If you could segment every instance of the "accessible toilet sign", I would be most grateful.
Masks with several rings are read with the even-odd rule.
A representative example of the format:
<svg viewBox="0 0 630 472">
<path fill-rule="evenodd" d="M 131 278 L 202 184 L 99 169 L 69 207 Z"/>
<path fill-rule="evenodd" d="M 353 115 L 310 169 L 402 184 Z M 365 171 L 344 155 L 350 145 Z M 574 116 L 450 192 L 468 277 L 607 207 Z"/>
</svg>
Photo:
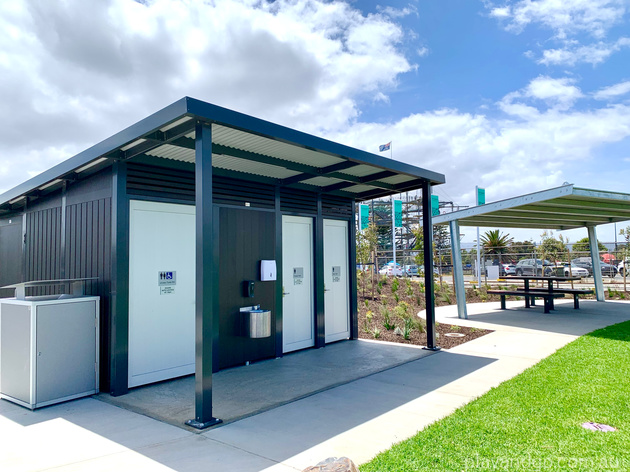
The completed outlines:
<svg viewBox="0 0 630 472">
<path fill-rule="evenodd" d="M 172 286 L 176 285 L 176 271 L 158 271 L 158 286 Z"/>
</svg>

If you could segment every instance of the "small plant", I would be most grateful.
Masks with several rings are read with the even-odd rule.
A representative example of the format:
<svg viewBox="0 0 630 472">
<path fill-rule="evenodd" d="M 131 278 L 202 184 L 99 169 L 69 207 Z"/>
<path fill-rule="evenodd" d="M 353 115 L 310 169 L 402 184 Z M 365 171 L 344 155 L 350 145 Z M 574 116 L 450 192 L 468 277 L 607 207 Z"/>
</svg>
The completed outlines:
<svg viewBox="0 0 630 472">
<path fill-rule="evenodd" d="M 451 296 L 448 292 L 444 292 L 440 294 L 439 299 L 439 300 L 443 301 L 446 305 L 451 305 L 452 303 Z"/>
<path fill-rule="evenodd" d="M 369 310 L 366 313 L 366 320 L 371 323 L 373 319 L 373 315 L 374 315 L 373 311 Z"/>
<path fill-rule="evenodd" d="M 392 330 L 396 327 L 395 326 L 391 321 L 391 314 L 390 310 L 386 307 L 381 307 L 381 313 L 384 319 L 383 326 L 388 330 Z"/>
<path fill-rule="evenodd" d="M 382 275 L 380 279 L 379 283 L 382 287 L 382 285 L 386 285 L 388 281 L 388 279 L 386 275 Z"/>
<path fill-rule="evenodd" d="M 394 297 L 396 301 L 396 303 L 399 303 L 400 302 L 400 298 L 398 294 L 396 293 L 394 293 Z"/>
<path fill-rule="evenodd" d="M 414 289 L 410 286 L 408 286 L 405 292 L 408 297 L 412 297 L 414 293 L 413 290 Z"/>
<path fill-rule="evenodd" d="M 376 339 L 380 337 L 381 331 L 377 328 L 375 327 L 371 332 L 372 336 Z"/>
<path fill-rule="evenodd" d="M 364 301 L 366 308 L 370 307 L 369 306 L 369 302 L 366 298 Z"/>
<path fill-rule="evenodd" d="M 377 293 L 380 295 L 381 295 L 382 291 L 382 284 L 381 286 L 380 282 L 376 288 Z"/>
<path fill-rule="evenodd" d="M 381 301 L 384 306 L 386 306 L 388 302 L 388 297 L 386 295 L 382 295 L 381 297 Z"/>
<path fill-rule="evenodd" d="M 481 329 L 480 328 L 472 327 L 470 328 L 470 332 L 474 332 L 481 331 Z"/>
<path fill-rule="evenodd" d="M 402 329 L 398 327 L 397 326 L 394 330 L 394 334 L 399 336 L 403 336 L 403 334 L 404 334 Z M 405 339 L 407 339 L 406 337 Z"/>
<path fill-rule="evenodd" d="M 395 277 L 391 285 L 391 291 L 393 294 L 397 292 L 399 288 L 399 279 Z"/>
<path fill-rule="evenodd" d="M 451 331 L 460 331 L 461 329 L 461 327 L 456 325 L 451 325 L 450 328 Z"/>
<path fill-rule="evenodd" d="M 416 295 L 416 303 L 418 306 L 422 306 L 422 297 L 420 295 Z"/>
<path fill-rule="evenodd" d="M 413 319 L 410 317 L 406 319 L 405 320 L 405 326 L 403 330 L 403 336 L 405 340 L 408 340 L 412 331 L 414 327 L 414 323 Z"/>
<path fill-rule="evenodd" d="M 410 309 L 409 305 L 405 302 L 400 302 L 394 309 L 394 311 L 395 315 L 404 320 L 406 320 L 410 317 L 409 314 L 409 309 Z"/>
</svg>

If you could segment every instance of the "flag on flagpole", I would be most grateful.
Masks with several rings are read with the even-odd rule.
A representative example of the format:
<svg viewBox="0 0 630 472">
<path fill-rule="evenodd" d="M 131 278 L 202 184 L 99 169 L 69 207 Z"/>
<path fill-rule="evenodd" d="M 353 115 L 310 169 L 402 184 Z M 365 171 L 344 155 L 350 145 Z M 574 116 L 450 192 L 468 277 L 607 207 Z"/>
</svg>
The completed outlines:
<svg viewBox="0 0 630 472">
<path fill-rule="evenodd" d="M 382 152 L 390 149 L 391 144 L 391 140 L 389 143 L 382 145 L 379 146 L 379 152 Z"/>
</svg>

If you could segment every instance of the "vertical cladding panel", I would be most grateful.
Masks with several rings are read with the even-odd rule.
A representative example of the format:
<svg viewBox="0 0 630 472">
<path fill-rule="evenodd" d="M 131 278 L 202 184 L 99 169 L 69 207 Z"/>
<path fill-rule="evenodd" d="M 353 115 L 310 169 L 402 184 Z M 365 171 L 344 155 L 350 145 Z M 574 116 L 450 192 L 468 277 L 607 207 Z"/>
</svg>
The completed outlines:
<svg viewBox="0 0 630 472">
<path fill-rule="evenodd" d="M 60 277 L 59 257 L 60 251 L 61 212 L 59 206 L 26 214 L 26 263 L 25 267 L 26 271 L 23 277 L 24 281 L 56 279 Z M 60 289 L 53 287 L 46 287 L 32 290 L 29 294 L 36 295 L 43 295 L 55 293 L 59 293 Z"/>
<path fill-rule="evenodd" d="M 271 332 L 275 334 L 275 302 L 276 282 L 260 282 L 259 277 L 259 261 L 265 259 L 275 259 L 275 214 L 270 212 L 229 208 L 220 208 L 219 243 L 220 247 L 219 308 L 220 315 L 219 325 L 219 367 L 223 368 L 275 356 L 275 336 L 256 339 L 250 339 L 243 336 L 239 307 L 261 304 L 261 308 L 271 310 L 272 314 L 272 325 Z M 254 298 L 243 297 L 243 282 L 247 280 L 255 281 Z"/>
</svg>

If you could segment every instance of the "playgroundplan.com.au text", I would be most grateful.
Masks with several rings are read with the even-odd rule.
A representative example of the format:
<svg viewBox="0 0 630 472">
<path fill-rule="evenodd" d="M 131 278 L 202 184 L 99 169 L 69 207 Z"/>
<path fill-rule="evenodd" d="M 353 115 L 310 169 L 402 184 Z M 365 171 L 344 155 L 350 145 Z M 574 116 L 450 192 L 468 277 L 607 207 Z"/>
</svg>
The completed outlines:
<svg viewBox="0 0 630 472">
<path fill-rule="evenodd" d="M 568 470 L 572 469 L 591 470 L 630 470 L 630 459 L 611 456 L 604 456 L 595 458 L 563 457 L 561 456 L 540 458 L 532 457 L 528 455 L 521 457 L 507 457 L 485 458 L 476 455 L 475 457 L 467 458 L 464 464 L 464 470 L 513 470 L 518 469 L 534 471 L 549 469 L 559 469 Z"/>
</svg>

